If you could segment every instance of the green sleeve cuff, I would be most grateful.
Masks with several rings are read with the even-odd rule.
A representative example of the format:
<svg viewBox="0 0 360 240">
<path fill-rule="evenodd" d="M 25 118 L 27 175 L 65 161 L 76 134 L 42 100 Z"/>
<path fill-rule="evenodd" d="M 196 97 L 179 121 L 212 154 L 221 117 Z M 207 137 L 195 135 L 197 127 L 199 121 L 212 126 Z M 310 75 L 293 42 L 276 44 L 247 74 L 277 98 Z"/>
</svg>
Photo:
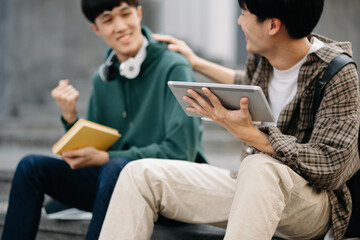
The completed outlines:
<svg viewBox="0 0 360 240">
<path fill-rule="evenodd" d="M 66 131 L 67 131 L 78 121 L 78 117 L 73 123 L 70 124 L 64 120 L 62 116 L 61 117 L 61 121 Z"/>
</svg>

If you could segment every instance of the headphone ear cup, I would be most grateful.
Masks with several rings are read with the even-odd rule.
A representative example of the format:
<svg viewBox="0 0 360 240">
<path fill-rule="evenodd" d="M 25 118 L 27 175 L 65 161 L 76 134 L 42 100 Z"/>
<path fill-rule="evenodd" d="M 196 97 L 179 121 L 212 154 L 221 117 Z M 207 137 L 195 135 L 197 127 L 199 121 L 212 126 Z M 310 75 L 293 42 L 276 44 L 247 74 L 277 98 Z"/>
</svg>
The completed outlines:
<svg viewBox="0 0 360 240">
<path fill-rule="evenodd" d="M 133 79 L 137 77 L 139 75 L 140 71 L 140 66 L 142 62 L 142 60 L 140 63 L 139 59 L 131 58 L 128 59 L 120 64 L 119 69 L 120 75 L 121 75 L 129 79 Z"/>
<path fill-rule="evenodd" d="M 100 78 L 105 82 L 109 82 L 115 80 L 115 79 L 117 75 L 117 70 L 113 63 L 105 63 L 100 66 L 99 71 Z"/>
</svg>

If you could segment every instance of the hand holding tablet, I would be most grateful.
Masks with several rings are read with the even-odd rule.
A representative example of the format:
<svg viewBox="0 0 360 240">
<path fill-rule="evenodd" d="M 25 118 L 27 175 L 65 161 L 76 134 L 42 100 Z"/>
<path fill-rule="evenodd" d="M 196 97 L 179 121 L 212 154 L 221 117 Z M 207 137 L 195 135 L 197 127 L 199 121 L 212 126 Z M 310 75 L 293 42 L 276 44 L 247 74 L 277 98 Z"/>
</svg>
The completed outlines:
<svg viewBox="0 0 360 240">
<path fill-rule="evenodd" d="M 191 97 L 187 92 L 188 89 L 191 89 L 195 91 L 205 99 L 203 100 L 210 101 L 205 95 L 202 90 L 203 86 L 207 88 L 217 96 L 224 107 L 229 110 L 236 110 L 240 109 L 240 99 L 246 96 L 249 100 L 249 111 L 251 115 L 253 121 L 269 122 L 273 122 L 275 119 L 268 103 L 265 97 L 261 88 L 257 86 L 242 85 L 224 84 L 201 82 L 191 82 L 169 81 L 168 85 L 172 91 L 178 101 L 188 116 L 198 117 L 202 117 L 201 115 L 191 112 L 187 111 L 186 108 L 190 106 L 182 97 L 187 96 Z"/>
</svg>

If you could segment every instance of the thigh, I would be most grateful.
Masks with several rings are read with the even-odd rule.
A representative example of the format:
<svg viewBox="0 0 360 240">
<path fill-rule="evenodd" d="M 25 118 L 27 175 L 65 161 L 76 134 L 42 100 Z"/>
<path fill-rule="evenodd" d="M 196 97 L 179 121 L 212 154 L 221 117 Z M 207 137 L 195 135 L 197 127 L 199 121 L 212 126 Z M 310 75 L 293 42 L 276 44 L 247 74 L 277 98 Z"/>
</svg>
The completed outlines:
<svg viewBox="0 0 360 240">
<path fill-rule="evenodd" d="M 70 206 L 89 211 L 92 209 L 93 203 L 96 195 L 97 183 L 100 167 L 94 167 L 72 170 L 65 161 L 52 157 L 37 155 L 29 155 L 21 161 L 22 168 L 26 168 L 26 170 L 28 177 L 33 179 L 38 190 Z"/>
<path fill-rule="evenodd" d="M 324 235 L 330 227 L 330 204 L 327 192 L 323 190 L 312 188 L 306 180 L 294 171 L 292 169 L 267 155 L 259 154 L 261 155 L 254 156 L 257 158 L 251 160 L 262 162 L 259 164 L 265 164 L 269 165 L 268 169 L 280 176 L 280 179 L 287 179 L 287 182 L 283 182 L 280 184 L 290 186 L 289 195 L 285 199 L 285 206 L 282 212 L 278 225 L 276 229 L 275 236 L 281 237 L 287 239 L 313 239 Z M 271 186 L 264 185 L 265 188 L 271 188 Z"/>
<path fill-rule="evenodd" d="M 330 204 L 328 195 L 326 191 L 316 189 L 310 186 L 307 181 L 294 172 L 294 184 L 296 185 L 283 212 L 282 216 L 276 231 L 275 235 L 283 238 L 296 239 L 312 239 L 317 238 L 320 236 L 324 236 L 330 227 Z"/>
<path fill-rule="evenodd" d="M 169 160 L 150 160 L 146 159 L 140 162 L 144 170 L 145 178 L 151 186 L 153 194 L 155 194 L 155 198 L 160 200 L 158 210 L 160 214 L 168 218 L 190 223 L 206 223 L 223 226 L 227 222 L 230 209 L 234 194 L 235 184 L 236 180 L 230 177 L 230 170 L 223 169 L 206 164 L 201 164 L 183 161 Z M 136 165 L 134 169 L 136 172 Z"/>
<path fill-rule="evenodd" d="M 273 235 L 287 239 L 313 239 L 325 233 L 329 226 L 330 215 L 330 209 L 328 197 L 325 191 L 317 191 L 309 186 L 308 182 L 286 165 L 266 154 L 254 154 L 244 159 L 240 166 L 235 195 L 225 239 L 270 239 Z"/>
</svg>

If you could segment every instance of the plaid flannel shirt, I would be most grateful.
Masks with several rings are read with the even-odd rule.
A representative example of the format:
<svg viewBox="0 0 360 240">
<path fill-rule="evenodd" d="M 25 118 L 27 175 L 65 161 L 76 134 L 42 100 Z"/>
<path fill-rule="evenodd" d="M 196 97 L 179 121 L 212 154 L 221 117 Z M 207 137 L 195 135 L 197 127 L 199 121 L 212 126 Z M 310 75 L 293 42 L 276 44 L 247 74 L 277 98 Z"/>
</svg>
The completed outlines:
<svg viewBox="0 0 360 240">
<path fill-rule="evenodd" d="M 331 205 L 331 221 L 336 240 L 341 239 L 345 233 L 351 214 L 352 205 L 350 192 L 344 183 L 360 168 L 357 142 L 358 138 L 360 114 L 359 103 L 359 83 L 357 71 L 353 64 L 347 65 L 334 76 L 326 86 L 323 99 L 314 119 L 312 109 L 315 85 L 316 80 L 322 77 L 326 68 L 332 59 L 343 52 L 352 55 L 351 42 L 336 42 L 321 36 L 313 34 L 310 39 L 314 36 L 327 44 L 317 51 L 308 55 L 306 61 L 302 66 L 299 73 L 297 93 L 293 99 L 281 112 L 276 126 L 263 126 L 259 129 L 268 134 L 272 147 L 276 153 L 273 157 L 284 163 L 308 181 L 313 188 L 327 190 Z M 255 70 L 255 55 L 250 55 L 247 61 L 245 79 L 235 76 L 235 83 L 242 84 L 259 85 L 263 90 L 265 95 L 268 96 L 268 87 L 273 69 L 267 60 L 262 57 Z M 258 152 L 255 148 L 253 152 Z"/>
</svg>

